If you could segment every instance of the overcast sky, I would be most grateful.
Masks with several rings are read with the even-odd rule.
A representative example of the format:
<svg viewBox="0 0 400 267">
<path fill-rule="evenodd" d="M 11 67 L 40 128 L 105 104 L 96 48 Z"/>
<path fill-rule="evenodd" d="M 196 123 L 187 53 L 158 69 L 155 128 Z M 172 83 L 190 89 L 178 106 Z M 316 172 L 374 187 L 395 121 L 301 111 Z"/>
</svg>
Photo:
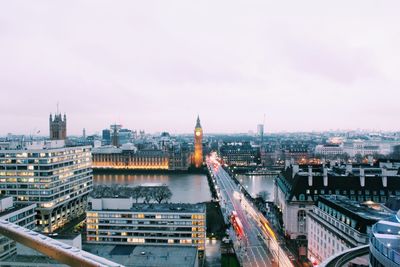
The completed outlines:
<svg viewBox="0 0 400 267">
<path fill-rule="evenodd" d="M 149 132 L 168 131 L 172 133 L 192 133 L 198 113 L 205 132 L 254 132 L 266 113 L 266 132 L 342 129 L 355 129 L 400 130 L 400 1 L 331 1 L 331 6 L 325 1 L 186 1 L 161 0 L 157 1 L 0 1 L 0 134 L 40 132 L 47 135 L 49 114 L 56 111 L 57 101 L 62 112 L 67 114 L 69 134 L 79 134 L 84 127 L 88 133 L 98 132 L 115 122 L 132 129 L 143 129 Z"/>
</svg>

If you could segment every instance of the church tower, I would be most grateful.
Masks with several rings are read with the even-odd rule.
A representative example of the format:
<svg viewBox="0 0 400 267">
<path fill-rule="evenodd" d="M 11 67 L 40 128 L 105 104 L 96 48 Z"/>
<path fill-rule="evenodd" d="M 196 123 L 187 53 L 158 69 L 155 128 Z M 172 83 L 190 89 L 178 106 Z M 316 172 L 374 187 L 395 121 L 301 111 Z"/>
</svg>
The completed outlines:
<svg viewBox="0 0 400 267">
<path fill-rule="evenodd" d="M 66 129 L 67 131 L 66 124 L 66 115 L 64 114 L 63 118 L 60 112 L 59 114 L 56 113 L 53 118 L 52 114 L 50 114 L 49 122 L 50 132 L 50 139 L 53 140 L 65 140 L 66 138 Z"/>
<path fill-rule="evenodd" d="M 194 145 L 194 164 L 196 168 L 200 168 L 202 166 L 203 162 L 203 147 L 202 143 L 203 135 L 203 131 L 200 122 L 199 115 L 197 118 L 197 121 L 194 132 L 194 136 L 195 140 Z"/>
</svg>

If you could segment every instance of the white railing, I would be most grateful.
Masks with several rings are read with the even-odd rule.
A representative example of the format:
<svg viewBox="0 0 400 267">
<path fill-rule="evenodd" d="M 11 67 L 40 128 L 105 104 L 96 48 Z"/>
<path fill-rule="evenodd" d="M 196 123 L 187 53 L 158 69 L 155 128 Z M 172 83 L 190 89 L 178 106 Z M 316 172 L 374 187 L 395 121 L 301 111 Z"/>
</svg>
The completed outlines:
<svg viewBox="0 0 400 267">
<path fill-rule="evenodd" d="M 0 234 L 16 241 L 54 259 L 59 262 L 72 266 L 99 267 L 122 267 L 124 266 L 74 247 L 53 239 L 49 237 L 28 229 L 9 222 L 4 220 L 0 220 Z"/>
</svg>

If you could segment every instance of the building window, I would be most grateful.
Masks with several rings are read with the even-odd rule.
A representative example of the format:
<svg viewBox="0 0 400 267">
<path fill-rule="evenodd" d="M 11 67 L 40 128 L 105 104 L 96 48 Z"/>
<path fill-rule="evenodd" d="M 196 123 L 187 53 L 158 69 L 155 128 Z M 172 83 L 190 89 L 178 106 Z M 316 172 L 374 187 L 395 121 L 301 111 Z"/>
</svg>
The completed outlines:
<svg viewBox="0 0 400 267">
<path fill-rule="evenodd" d="M 306 211 L 304 210 L 299 210 L 298 213 L 297 217 L 298 225 L 298 232 L 303 233 L 307 232 L 306 231 Z"/>
</svg>

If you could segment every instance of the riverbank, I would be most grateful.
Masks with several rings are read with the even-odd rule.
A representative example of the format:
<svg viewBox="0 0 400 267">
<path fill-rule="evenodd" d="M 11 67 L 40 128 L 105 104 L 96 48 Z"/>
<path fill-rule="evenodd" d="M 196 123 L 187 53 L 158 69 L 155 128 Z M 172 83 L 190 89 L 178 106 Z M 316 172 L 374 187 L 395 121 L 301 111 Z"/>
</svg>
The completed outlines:
<svg viewBox="0 0 400 267">
<path fill-rule="evenodd" d="M 169 202 L 182 203 L 191 203 L 210 202 L 212 199 L 206 175 L 202 174 L 176 173 L 148 173 L 136 174 L 123 172 L 117 173 L 113 172 L 109 173 L 99 172 L 101 173 L 95 172 L 93 175 L 93 179 L 94 185 L 100 185 L 109 186 L 114 185 L 134 187 L 139 186 L 150 186 L 167 185 L 172 192 L 172 196 Z"/>
<path fill-rule="evenodd" d="M 207 173 L 205 168 L 199 168 L 189 167 L 188 169 L 180 170 L 158 169 L 124 169 L 102 168 L 93 168 L 93 174 L 202 174 L 206 175 L 206 173 Z"/>
</svg>

